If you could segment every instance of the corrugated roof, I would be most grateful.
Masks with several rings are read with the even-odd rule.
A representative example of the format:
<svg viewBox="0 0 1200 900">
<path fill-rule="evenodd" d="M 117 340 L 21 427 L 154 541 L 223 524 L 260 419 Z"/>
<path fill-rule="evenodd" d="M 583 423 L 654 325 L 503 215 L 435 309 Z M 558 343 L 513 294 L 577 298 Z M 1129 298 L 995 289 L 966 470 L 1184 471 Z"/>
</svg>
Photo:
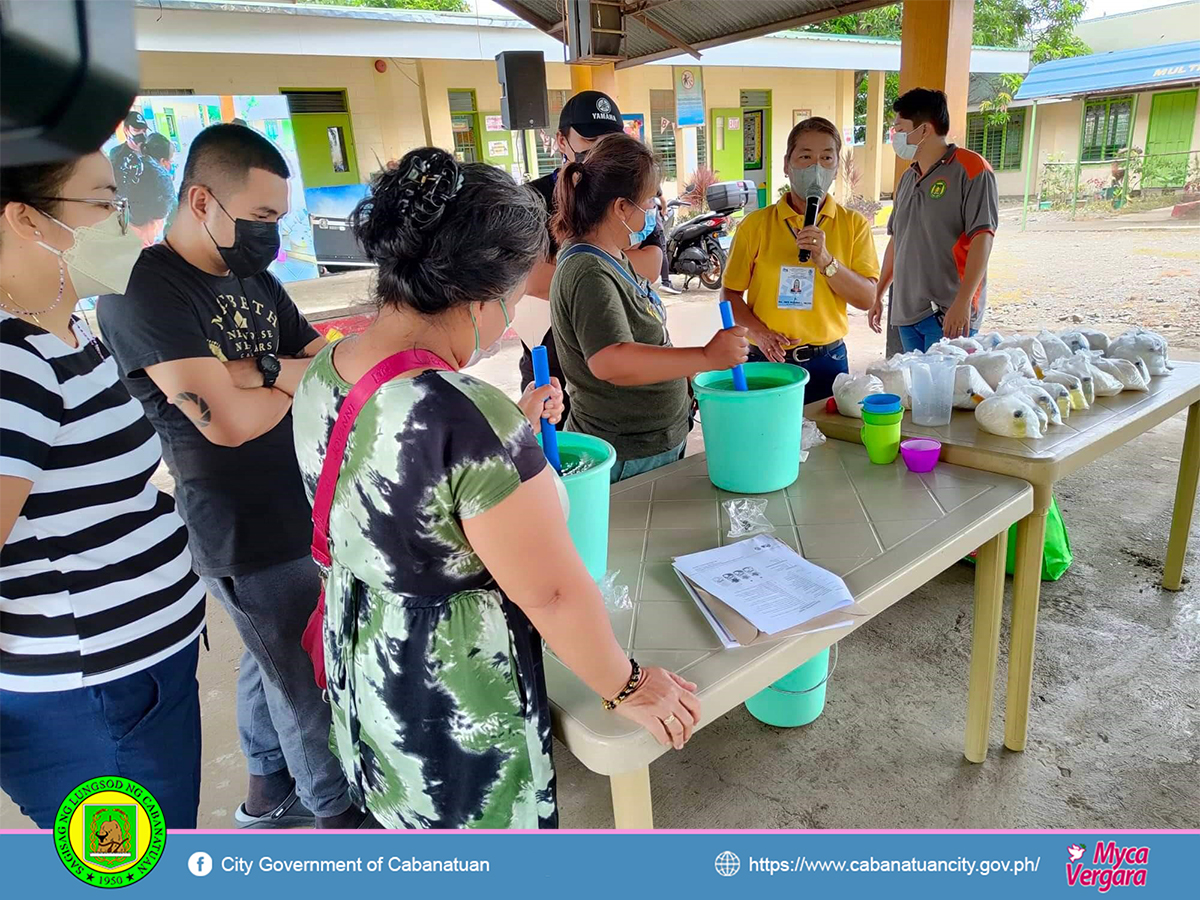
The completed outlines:
<svg viewBox="0 0 1200 900">
<path fill-rule="evenodd" d="M 821 21 L 835 16 L 888 5 L 896 0 L 735 0 L 626 0 L 624 60 L 618 66 L 634 65 L 684 53 L 675 43 L 643 23 L 638 17 L 644 15 L 658 26 L 697 50 L 773 33 L 797 26 Z M 539 28 L 561 39 L 562 0 L 496 0 L 499 4 Z"/>
<path fill-rule="evenodd" d="M 1015 96 L 1020 100 L 1075 96 L 1135 88 L 1155 88 L 1172 85 L 1200 82 L 1200 40 L 1180 43 L 1115 51 L 1042 63 L 1032 68 Z"/>
</svg>

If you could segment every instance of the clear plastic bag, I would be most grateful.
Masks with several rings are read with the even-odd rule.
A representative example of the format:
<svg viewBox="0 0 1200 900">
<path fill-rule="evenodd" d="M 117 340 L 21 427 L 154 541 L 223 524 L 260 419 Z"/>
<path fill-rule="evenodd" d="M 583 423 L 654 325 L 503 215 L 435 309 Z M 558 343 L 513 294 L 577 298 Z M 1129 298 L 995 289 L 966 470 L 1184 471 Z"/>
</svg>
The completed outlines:
<svg viewBox="0 0 1200 900">
<path fill-rule="evenodd" d="M 1044 388 L 1032 381 L 1017 375 L 1013 375 L 1004 380 L 997 391 L 998 394 L 1011 393 L 1023 393 L 1046 417 L 1046 425 L 1062 425 L 1062 417 L 1057 403 L 1053 396 Z"/>
<path fill-rule="evenodd" d="M 1044 379 L 1035 383 L 1040 387 L 1046 390 L 1055 400 L 1061 417 L 1064 421 L 1068 418 L 1072 407 L 1071 392 L 1065 384 Z"/>
<path fill-rule="evenodd" d="M 891 360 L 878 361 L 869 365 L 866 370 L 866 374 L 871 375 L 879 379 L 883 386 L 884 392 L 894 394 L 900 397 L 902 408 L 911 409 L 911 374 L 905 360 L 895 358 Z"/>
<path fill-rule="evenodd" d="M 1011 356 L 1001 351 L 985 351 L 985 352 L 973 354 L 965 360 L 963 364 L 976 368 L 986 383 L 994 390 L 1006 376 L 1014 372 L 1015 368 Z"/>
<path fill-rule="evenodd" d="M 1104 354 L 1110 358 L 1132 360 L 1142 359 L 1145 363 L 1151 376 L 1160 376 L 1169 374 L 1171 367 L 1168 357 L 1168 342 L 1160 334 L 1138 327 L 1127 332 L 1111 342 Z"/>
<path fill-rule="evenodd" d="M 1070 360 L 1060 360 L 1057 367 L 1077 375 L 1083 380 L 1085 375 L 1090 376 L 1092 395 L 1088 397 L 1089 405 L 1094 402 L 1095 397 L 1113 396 L 1120 393 L 1124 388 L 1121 382 L 1115 377 L 1093 365 L 1094 352 L 1088 351 L 1077 351 Z M 1084 383 L 1085 395 L 1088 390 L 1088 382 L 1085 378 Z"/>
<path fill-rule="evenodd" d="M 1008 355 L 1013 364 L 1014 370 L 1019 374 L 1031 380 L 1038 378 L 1040 369 L 1036 368 L 1026 351 L 1022 347 L 1009 346 L 1000 348 L 996 351 Z"/>
<path fill-rule="evenodd" d="M 1046 383 L 1056 383 L 1065 387 L 1068 391 L 1072 410 L 1085 410 L 1089 408 L 1089 403 L 1085 394 L 1083 382 L 1078 375 L 1054 368 L 1044 374 L 1042 381 Z"/>
<path fill-rule="evenodd" d="M 1023 350 L 1035 372 L 1045 368 L 1048 362 L 1045 348 L 1037 337 L 1025 335 L 1020 335 L 1007 338 L 998 345 L 996 349 L 1001 350 L 1018 349 Z"/>
<path fill-rule="evenodd" d="M 730 525 L 727 538 L 734 539 L 757 534 L 775 532 L 775 526 L 766 518 L 767 499 L 737 498 L 724 501 L 723 506 L 728 516 Z"/>
<path fill-rule="evenodd" d="M 1084 336 L 1088 340 L 1090 350 L 1106 352 L 1111 342 L 1109 335 L 1105 332 L 1090 328 L 1082 327 L 1074 329 Z"/>
<path fill-rule="evenodd" d="M 1058 336 L 1043 328 L 1036 337 L 1044 349 L 1047 359 L 1047 363 L 1051 364 L 1059 358 L 1068 358 L 1074 352 L 1069 345 Z M 1047 367 L 1043 365 L 1043 370 Z"/>
<path fill-rule="evenodd" d="M 1022 394 L 998 394 L 982 402 L 975 410 L 976 419 L 980 427 L 987 432 L 1005 437 L 1040 439 L 1044 432 L 1039 411 L 1029 399 Z"/>
<path fill-rule="evenodd" d="M 1134 361 L 1123 358 L 1109 358 L 1097 357 L 1092 360 L 1092 365 L 1116 378 L 1122 383 L 1124 390 L 1148 392 L 1150 379 L 1147 365 L 1143 359 L 1139 358 Z"/>
<path fill-rule="evenodd" d="M 619 580 L 621 574 L 619 570 L 610 570 L 599 583 L 599 586 L 606 609 L 612 611 L 633 609 L 631 594 L 628 586 Z"/>
<path fill-rule="evenodd" d="M 994 391 L 975 367 L 963 364 L 956 367 L 955 373 L 954 402 L 954 408 L 973 410 L 984 400 L 993 395 Z"/>
<path fill-rule="evenodd" d="M 807 451 L 826 442 L 826 436 L 812 420 L 804 419 L 802 423 L 802 451 Z"/>
<path fill-rule="evenodd" d="M 1060 333 L 1059 337 L 1062 342 L 1067 346 L 1071 353 L 1081 350 L 1088 350 L 1092 348 L 1086 335 L 1077 330 L 1069 330 Z"/>
<path fill-rule="evenodd" d="M 997 331 L 984 334 L 976 334 L 974 338 L 982 347 L 984 351 L 990 351 L 995 349 L 1004 339 L 1003 335 Z"/>
<path fill-rule="evenodd" d="M 942 339 L 951 346 L 957 347 L 965 351 L 968 355 L 978 352 L 982 352 L 986 349 L 992 349 L 986 346 L 976 337 L 961 337 L 952 339 Z"/>
<path fill-rule="evenodd" d="M 848 373 L 840 373 L 835 377 L 832 388 L 835 400 L 840 414 L 845 417 L 862 419 L 862 409 L 860 404 L 863 398 L 872 393 L 883 393 L 884 389 L 880 379 L 872 375 L 853 376 Z"/>
<path fill-rule="evenodd" d="M 943 338 L 931 346 L 928 351 L 929 354 L 940 354 L 952 356 L 959 360 L 965 360 L 971 351 L 954 343 L 947 339 Z"/>
</svg>

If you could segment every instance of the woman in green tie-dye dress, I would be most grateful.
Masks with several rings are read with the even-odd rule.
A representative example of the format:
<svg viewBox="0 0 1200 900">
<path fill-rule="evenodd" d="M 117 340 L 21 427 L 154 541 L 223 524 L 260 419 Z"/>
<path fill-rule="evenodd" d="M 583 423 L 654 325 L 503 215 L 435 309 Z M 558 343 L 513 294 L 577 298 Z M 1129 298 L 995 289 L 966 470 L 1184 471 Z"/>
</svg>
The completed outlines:
<svg viewBox="0 0 1200 900">
<path fill-rule="evenodd" d="M 598 590 L 570 545 L 554 473 L 549 469 L 529 423 L 561 409 L 561 392 L 542 390 L 523 397 L 524 412 L 495 388 L 458 371 L 416 369 L 381 385 L 362 409 L 350 434 L 330 513 L 324 649 L 332 718 L 331 744 L 358 802 L 390 828 L 544 828 L 558 825 L 550 715 L 542 662 L 542 633 L 561 660 L 601 697 L 614 698 L 636 670 L 614 639 Z M 489 165 L 458 166 L 443 150 L 414 151 L 379 176 L 351 219 L 357 238 L 379 267 L 375 291 L 380 314 L 364 333 L 324 348 L 313 360 L 293 401 L 295 443 L 305 488 L 313 498 L 336 417 L 353 384 L 383 359 L 403 350 L 426 350 L 456 370 L 479 359 L 481 342 L 499 341 L 529 269 L 546 250 L 545 215 L 540 199 Z M 616 709 L 679 748 L 700 716 L 693 685 L 659 668 L 645 667 L 632 695 Z"/>
</svg>

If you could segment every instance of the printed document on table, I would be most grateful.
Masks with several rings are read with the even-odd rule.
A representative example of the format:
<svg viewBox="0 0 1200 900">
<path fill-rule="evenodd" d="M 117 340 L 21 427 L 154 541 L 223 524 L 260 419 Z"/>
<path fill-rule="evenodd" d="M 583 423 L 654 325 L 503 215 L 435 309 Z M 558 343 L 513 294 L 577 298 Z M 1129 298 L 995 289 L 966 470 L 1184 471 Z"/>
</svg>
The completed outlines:
<svg viewBox="0 0 1200 900">
<path fill-rule="evenodd" d="M 774 634 L 796 626 L 823 614 L 851 605 L 854 600 L 840 577 L 805 560 L 794 550 L 772 536 L 761 535 L 728 546 L 676 558 L 673 563 L 676 570 L 735 610 L 763 633 Z"/>
<path fill-rule="evenodd" d="M 692 582 L 676 569 L 676 574 L 686 591 L 696 604 L 701 613 L 720 641 L 725 649 L 731 649 L 742 646 L 736 638 L 732 636 L 729 632 L 712 613 L 700 596 Z"/>
</svg>

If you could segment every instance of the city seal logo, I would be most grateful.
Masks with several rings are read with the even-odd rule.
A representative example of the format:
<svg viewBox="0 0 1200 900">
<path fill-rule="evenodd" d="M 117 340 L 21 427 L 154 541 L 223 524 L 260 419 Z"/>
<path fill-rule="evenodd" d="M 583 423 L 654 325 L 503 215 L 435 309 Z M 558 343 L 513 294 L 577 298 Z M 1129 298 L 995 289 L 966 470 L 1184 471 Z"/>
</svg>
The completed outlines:
<svg viewBox="0 0 1200 900">
<path fill-rule="evenodd" d="M 945 180 L 939 179 L 930 187 L 930 196 L 934 199 L 940 199 L 945 193 L 947 188 L 947 184 Z"/>
<path fill-rule="evenodd" d="M 597 99 L 596 107 L 599 112 L 607 114 L 611 112 L 611 104 L 608 99 L 604 97 L 601 97 Z"/>
<path fill-rule="evenodd" d="M 97 777 L 81 784 L 65 798 L 55 819 L 54 838 L 58 856 L 70 872 L 81 881 L 100 888 L 123 887 L 141 880 L 153 869 L 161 857 L 165 846 L 166 830 L 162 809 L 150 792 L 136 782 L 121 777 Z"/>
</svg>

